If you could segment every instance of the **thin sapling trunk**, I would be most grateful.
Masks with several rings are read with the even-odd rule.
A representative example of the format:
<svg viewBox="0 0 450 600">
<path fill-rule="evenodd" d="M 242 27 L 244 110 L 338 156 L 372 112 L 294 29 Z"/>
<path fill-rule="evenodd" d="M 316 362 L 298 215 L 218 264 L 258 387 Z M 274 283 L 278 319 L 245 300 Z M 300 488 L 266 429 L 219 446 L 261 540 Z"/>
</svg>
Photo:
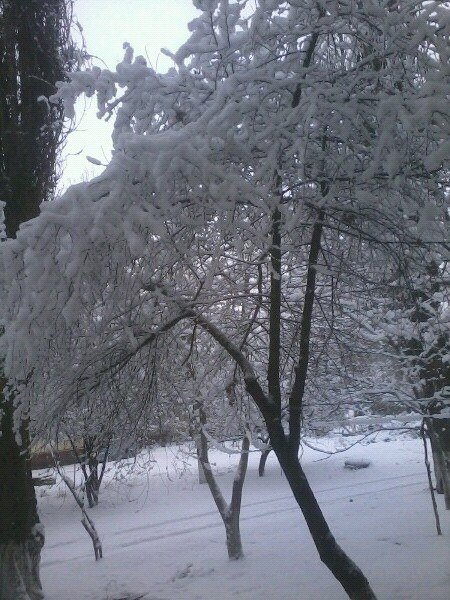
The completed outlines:
<svg viewBox="0 0 450 600">
<path fill-rule="evenodd" d="M 61 470 L 56 460 L 55 465 L 59 475 L 72 494 L 81 511 L 82 515 L 81 523 L 91 539 L 93 545 L 95 560 L 99 560 L 103 555 L 101 541 L 94 523 L 87 513 L 83 501 L 77 492 L 73 483 Z"/>
<path fill-rule="evenodd" d="M 437 534 L 442 536 L 442 529 L 441 531 L 440 520 L 436 500 L 433 487 L 430 464 L 428 455 L 427 438 L 426 440 L 425 425 L 423 421 L 421 428 L 421 436 L 423 441 L 424 451 L 424 459 L 427 475 L 432 503 L 436 526 Z"/>
</svg>

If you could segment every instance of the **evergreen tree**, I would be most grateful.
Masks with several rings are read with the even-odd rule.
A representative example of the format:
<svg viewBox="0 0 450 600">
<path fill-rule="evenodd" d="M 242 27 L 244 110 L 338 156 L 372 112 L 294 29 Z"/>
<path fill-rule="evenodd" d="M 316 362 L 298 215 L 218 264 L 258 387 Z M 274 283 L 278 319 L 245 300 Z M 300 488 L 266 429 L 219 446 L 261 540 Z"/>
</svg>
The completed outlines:
<svg viewBox="0 0 450 600">
<path fill-rule="evenodd" d="M 55 185 L 58 149 L 63 133 L 62 115 L 59 108 L 48 103 L 47 97 L 54 92 L 56 81 L 64 79 L 64 73 L 74 66 L 74 55 L 70 35 L 72 16 L 72 0 L 0 0 L 0 199 L 3 204 L 5 233 L 8 238 L 15 238 L 21 224 L 38 215 L 41 202 L 52 199 Z M 13 390 L 8 387 L 6 379 L 1 376 L 0 493 L 0 600 L 35 600 L 43 597 L 39 576 L 40 551 L 44 541 L 43 529 L 39 522 L 34 489 L 28 461 L 29 433 L 27 416 L 16 420 Z"/>
</svg>

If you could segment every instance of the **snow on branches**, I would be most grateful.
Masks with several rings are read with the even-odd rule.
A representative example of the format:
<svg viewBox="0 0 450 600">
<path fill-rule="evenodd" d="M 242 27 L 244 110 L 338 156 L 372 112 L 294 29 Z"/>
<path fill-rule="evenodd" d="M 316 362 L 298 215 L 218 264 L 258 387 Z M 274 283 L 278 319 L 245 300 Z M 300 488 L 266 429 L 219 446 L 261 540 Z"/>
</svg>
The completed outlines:
<svg viewBox="0 0 450 600">
<path fill-rule="evenodd" d="M 239 347 L 244 331 L 249 353 L 259 365 L 266 335 L 268 280 L 274 269 L 268 262 L 273 213 L 279 210 L 284 266 L 279 275 L 292 291 L 306 276 L 304 245 L 320 209 L 338 245 L 346 235 L 384 244 L 431 244 L 442 240 L 448 167 L 444 166 L 448 113 L 448 10 L 439 2 L 365 0 L 361 2 L 257 0 L 254 11 L 246 1 L 195 0 L 202 14 L 190 24 L 190 39 L 172 56 L 175 66 L 165 74 L 156 73 L 126 44 L 124 58 L 114 72 L 96 67 L 69 75 L 50 101 L 63 102 L 67 117 L 73 118 L 75 98 L 83 94 L 97 98 L 100 117 L 115 115 L 113 159 L 99 178 L 71 187 L 62 197 L 43 205 L 40 216 L 22 227 L 16 239 L 0 244 L 7 293 L 3 303 L 5 370 L 20 389 L 25 408 L 31 395 L 44 392 L 62 408 L 68 397 L 92 391 L 104 375 L 126 367 L 134 355 L 164 336 L 179 335 L 184 326 L 179 305 L 147 282 L 155 280 L 214 323 Z M 334 276 L 330 265 L 316 265 L 319 278 Z M 293 309 L 286 298 L 286 324 Z"/>
</svg>

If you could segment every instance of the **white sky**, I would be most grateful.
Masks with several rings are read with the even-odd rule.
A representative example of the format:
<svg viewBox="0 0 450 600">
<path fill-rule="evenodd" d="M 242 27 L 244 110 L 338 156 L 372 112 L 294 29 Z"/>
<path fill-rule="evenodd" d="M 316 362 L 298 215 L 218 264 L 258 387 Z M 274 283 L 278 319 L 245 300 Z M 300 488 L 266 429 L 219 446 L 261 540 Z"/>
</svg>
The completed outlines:
<svg viewBox="0 0 450 600">
<path fill-rule="evenodd" d="M 199 14 L 193 6 L 191 0 L 75 0 L 75 16 L 82 26 L 88 52 L 97 57 L 93 62 L 101 67 L 113 69 L 123 56 L 123 42 L 129 42 L 133 47 L 136 55 L 144 55 L 151 66 L 157 70 L 165 72 L 171 65 L 170 59 L 159 53 L 162 46 L 174 51 L 188 38 L 187 23 Z M 96 118 L 96 99 L 81 99 L 77 105 L 77 121 L 81 119 L 77 129 L 69 137 L 64 154 L 66 160 L 60 188 L 64 189 L 69 185 L 91 177 L 102 171 L 103 167 L 96 167 L 87 161 L 86 156 L 91 156 L 105 163 L 109 160 L 111 146 L 110 135 L 113 122 L 105 123 Z"/>
</svg>

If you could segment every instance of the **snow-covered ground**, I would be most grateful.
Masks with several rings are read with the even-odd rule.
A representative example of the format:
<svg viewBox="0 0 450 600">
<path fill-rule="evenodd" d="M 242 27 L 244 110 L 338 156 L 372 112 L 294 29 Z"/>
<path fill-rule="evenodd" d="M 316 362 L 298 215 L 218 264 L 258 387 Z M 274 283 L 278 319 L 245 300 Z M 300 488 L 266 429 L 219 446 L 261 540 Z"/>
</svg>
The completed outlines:
<svg viewBox="0 0 450 600">
<path fill-rule="evenodd" d="M 103 542 L 104 559 L 95 563 L 91 542 L 81 525 L 79 510 L 69 493 L 64 492 L 63 485 L 38 489 L 41 516 L 46 528 L 46 544 L 42 558 L 42 578 L 47 600 L 112 600 L 144 596 L 145 600 L 320 600 L 345 600 L 347 596 L 320 561 L 307 529 L 274 456 L 269 456 L 264 479 L 257 476 L 258 452 L 251 454 L 243 498 L 241 528 L 245 557 L 242 561 L 230 562 L 227 558 L 223 525 L 206 485 L 198 485 L 194 461 L 184 458 L 186 464 L 180 463 L 175 446 L 154 450 L 152 471 L 138 469 L 127 477 L 111 479 L 112 469 L 101 492 L 100 505 L 90 511 Z M 450 513 L 444 510 L 442 497 L 438 497 L 443 536 L 436 535 L 420 440 L 404 438 L 386 442 L 381 435 L 379 442 L 356 447 L 322 461 L 324 455 L 309 449 L 304 451 L 303 462 L 312 486 L 338 541 L 365 572 L 380 600 L 447 600 L 450 596 Z M 237 456 L 213 451 L 210 456 L 220 475 L 219 482 L 224 492 L 229 494 Z M 369 468 L 355 471 L 344 469 L 344 461 L 350 458 L 371 460 Z M 72 467 L 65 472 L 73 475 Z"/>
</svg>

